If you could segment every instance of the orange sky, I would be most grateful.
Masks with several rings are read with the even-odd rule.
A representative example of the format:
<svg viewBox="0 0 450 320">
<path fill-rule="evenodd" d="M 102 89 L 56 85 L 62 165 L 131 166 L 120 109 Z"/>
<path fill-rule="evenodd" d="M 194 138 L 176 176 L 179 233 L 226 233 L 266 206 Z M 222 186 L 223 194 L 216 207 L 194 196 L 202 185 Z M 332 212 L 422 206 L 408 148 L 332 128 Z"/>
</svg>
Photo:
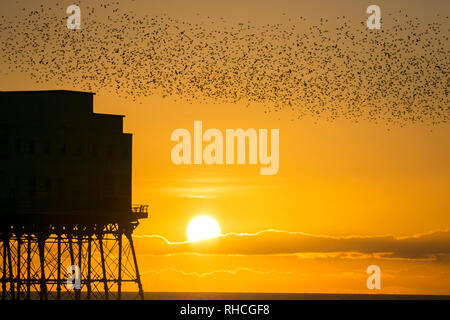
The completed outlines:
<svg viewBox="0 0 450 320">
<path fill-rule="evenodd" d="M 172 97 L 164 99 L 157 95 L 140 99 L 135 102 L 101 90 L 94 98 L 95 112 L 125 114 L 125 132 L 133 132 L 133 202 L 150 204 L 149 219 L 142 221 L 135 234 L 138 257 L 145 291 L 309 292 L 374 293 L 366 288 L 366 267 L 373 264 L 380 266 L 382 273 L 382 289 L 376 293 L 450 294 L 450 139 L 449 124 L 431 125 L 408 124 L 402 127 L 363 121 L 357 123 L 347 120 L 328 121 L 309 118 L 293 121 L 289 110 L 267 115 L 259 104 L 229 103 L 210 104 L 201 101 L 191 104 Z M 193 132 L 193 120 L 202 120 L 204 129 L 264 128 L 280 130 L 280 170 L 275 176 L 259 176 L 259 165 L 210 166 L 174 165 L 170 158 L 170 152 L 175 143 L 170 141 L 172 130 L 184 127 Z M 205 16 L 223 16 L 232 21 L 279 22 L 298 14 L 313 20 L 322 16 L 333 17 L 341 15 L 365 16 L 366 2 L 348 1 L 337 9 L 329 0 L 318 5 L 315 1 L 228 1 L 174 1 L 121 1 L 122 5 L 149 14 L 166 13 L 182 19 L 200 19 Z M 200 214 L 210 215 L 219 222 L 224 236 L 204 244 L 186 244 L 186 227 L 191 219 Z M 38 84 L 24 72 L 0 75 L 0 90 L 79 89 L 70 85 L 62 86 L 55 82 Z M 432 9 L 420 1 L 399 1 L 394 4 L 380 0 L 381 10 L 394 11 L 404 7 L 407 12 L 425 19 L 448 8 L 446 1 L 435 1 Z M 1 3 L 2 14 L 7 16 L 13 5 Z"/>
</svg>

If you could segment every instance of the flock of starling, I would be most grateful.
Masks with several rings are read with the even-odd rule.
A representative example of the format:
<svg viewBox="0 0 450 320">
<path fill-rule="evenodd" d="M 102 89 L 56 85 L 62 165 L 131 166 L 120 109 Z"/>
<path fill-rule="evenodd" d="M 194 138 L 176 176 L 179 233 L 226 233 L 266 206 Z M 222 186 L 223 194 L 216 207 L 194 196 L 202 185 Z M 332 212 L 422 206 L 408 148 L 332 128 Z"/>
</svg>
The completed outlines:
<svg viewBox="0 0 450 320">
<path fill-rule="evenodd" d="M 68 16 L 61 4 L 48 8 L 41 6 L 12 17 L 2 16 L 0 38 L 2 48 L 0 74 L 24 72 L 40 83 L 48 83 L 96 92 L 104 90 L 135 100 L 152 95 L 174 98 L 188 102 L 259 104 L 265 112 L 274 113 L 286 108 L 290 109 L 294 118 L 312 117 L 329 119 L 370 120 L 379 123 L 403 125 L 409 123 L 439 124 L 448 122 L 450 110 L 448 97 L 450 57 L 448 17 L 436 16 L 433 22 L 425 22 L 401 12 L 383 15 L 381 30 L 368 30 L 363 14 L 361 21 L 353 22 L 348 17 L 324 18 L 311 24 L 302 16 L 279 24 L 229 23 L 224 19 L 201 17 L 194 22 L 185 21 L 165 15 L 156 16 L 142 15 L 121 9 L 118 2 L 103 1 L 99 6 L 82 7 L 82 24 L 80 30 L 69 30 L 66 25 Z"/>
</svg>

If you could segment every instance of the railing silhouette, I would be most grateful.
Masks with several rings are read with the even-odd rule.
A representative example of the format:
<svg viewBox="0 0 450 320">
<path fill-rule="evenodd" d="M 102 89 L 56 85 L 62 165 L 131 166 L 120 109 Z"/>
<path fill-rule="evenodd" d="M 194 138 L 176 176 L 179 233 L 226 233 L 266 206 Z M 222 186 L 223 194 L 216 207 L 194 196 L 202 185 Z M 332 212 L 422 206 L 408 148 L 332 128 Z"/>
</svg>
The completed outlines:
<svg viewBox="0 0 450 320">
<path fill-rule="evenodd" d="M 133 204 L 131 208 L 132 213 L 137 215 L 137 217 L 142 218 L 147 218 L 148 216 L 148 209 L 149 205 L 135 204 Z"/>
</svg>

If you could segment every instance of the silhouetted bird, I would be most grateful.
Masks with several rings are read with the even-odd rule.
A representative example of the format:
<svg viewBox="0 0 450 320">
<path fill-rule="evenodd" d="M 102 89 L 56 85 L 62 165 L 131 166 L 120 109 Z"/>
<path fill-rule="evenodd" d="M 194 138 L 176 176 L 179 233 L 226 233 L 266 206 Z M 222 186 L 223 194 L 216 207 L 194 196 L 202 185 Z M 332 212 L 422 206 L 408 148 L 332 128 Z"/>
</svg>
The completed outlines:
<svg viewBox="0 0 450 320">
<path fill-rule="evenodd" d="M 427 23 L 399 12 L 389 17 L 393 25 L 383 23 L 381 30 L 368 30 L 364 21 L 356 23 L 345 17 L 322 19 L 315 25 L 308 24 L 305 18 L 290 19 L 284 24 L 255 25 L 250 22 L 234 24 L 227 23 L 224 18 L 216 19 L 208 17 L 197 23 L 182 20 L 167 16 L 144 16 L 122 10 L 117 1 L 102 1 L 100 6 L 84 8 L 89 13 L 83 15 L 82 30 L 68 30 L 65 26 L 64 8 L 60 4 L 58 10 L 43 7 L 16 17 L 2 18 L 1 41 L 4 60 L 2 72 L 14 71 L 27 72 L 38 82 L 56 81 L 59 85 L 68 84 L 80 90 L 108 90 L 135 100 L 149 95 L 174 96 L 189 102 L 206 101 L 210 103 L 241 102 L 266 105 L 265 112 L 277 112 L 285 107 L 291 109 L 298 118 L 306 116 L 323 117 L 330 120 L 341 118 L 357 121 L 367 119 L 377 122 L 400 124 L 420 122 L 430 124 L 444 123 L 448 121 L 450 109 L 448 95 L 450 65 L 448 17 L 437 17 L 435 22 Z"/>
</svg>

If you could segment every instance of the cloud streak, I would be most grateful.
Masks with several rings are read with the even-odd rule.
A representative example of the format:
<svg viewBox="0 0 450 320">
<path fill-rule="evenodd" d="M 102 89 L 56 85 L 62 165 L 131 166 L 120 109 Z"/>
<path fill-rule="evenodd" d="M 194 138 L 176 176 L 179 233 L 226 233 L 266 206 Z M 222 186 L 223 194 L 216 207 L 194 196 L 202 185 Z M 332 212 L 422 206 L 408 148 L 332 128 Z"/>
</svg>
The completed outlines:
<svg viewBox="0 0 450 320">
<path fill-rule="evenodd" d="M 220 273 L 230 274 L 234 275 L 241 272 L 248 272 L 262 275 L 275 274 L 292 274 L 295 272 L 277 271 L 276 270 L 266 271 L 257 270 L 250 268 L 241 267 L 231 270 L 224 269 L 209 271 L 211 272 L 192 272 L 184 271 L 179 269 L 171 268 L 166 268 L 159 270 L 147 270 L 142 274 L 150 273 L 159 274 L 166 273 L 170 272 L 177 273 L 184 275 L 192 275 L 200 278 L 203 277 L 209 276 Z"/>
<path fill-rule="evenodd" d="M 440 230 L 404 237 L 395 237 L 390 235 L 382 236 L 363 236 L 355 235 L 343 237 L 339 237 L 324 235 L 316 235 L 299 232 L 293 232 L 270 229 L 254 233 L 230 233 L 224 234 L 217 238 L 198 242 L 172 242 L 160 235 L 134 235 L 135 241 L 142 254 L 167 254 L 188 253 L 211 254 L 260 255 L 317 253 L 350 252 L 372 255 L 379 258 L 406 259 L 426 259 L 435 258 L 441 255 L 445 256 L 450 254 L 450 229 Z"/>
</svg>

